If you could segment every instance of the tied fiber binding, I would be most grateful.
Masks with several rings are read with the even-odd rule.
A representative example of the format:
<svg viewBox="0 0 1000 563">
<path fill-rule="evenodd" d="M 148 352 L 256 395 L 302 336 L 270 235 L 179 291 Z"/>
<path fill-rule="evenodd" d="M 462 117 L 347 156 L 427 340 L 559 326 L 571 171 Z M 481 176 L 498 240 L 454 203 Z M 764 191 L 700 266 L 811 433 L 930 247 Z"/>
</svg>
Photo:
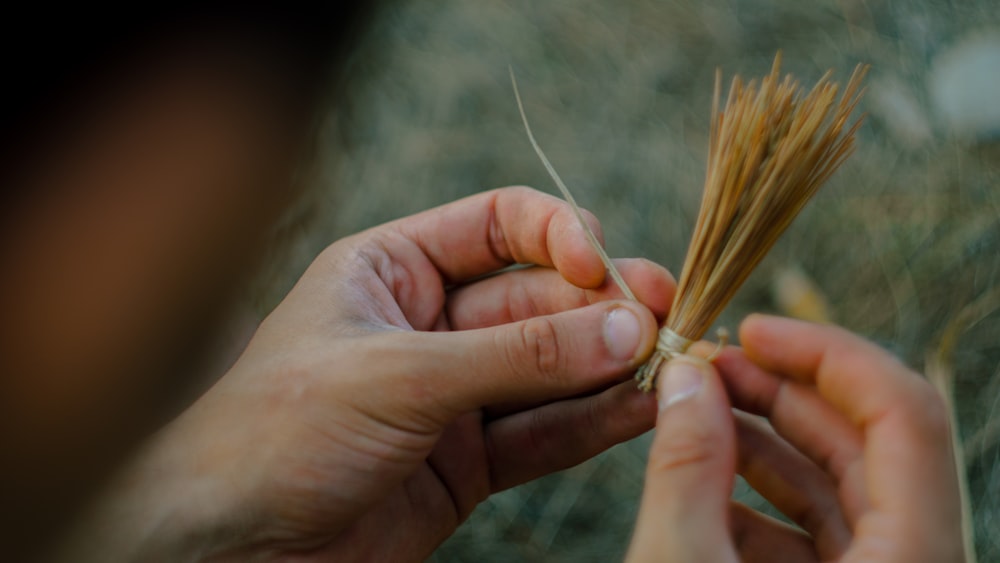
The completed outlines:
<svg viewBox="0 0 1000 563">
<path fill-rule="evenodd" d="M 686 353 L 687 349 L 692 345 L 693 341 L 682 336 L 669 328 L 665 327 L 660 330 L 654 354 L 647 363 L 642 366 L 636 374 L 639 389 L 644 392 L 652 391 L 656 375 L 663 364 L 682 354 Z"/>
</svg>

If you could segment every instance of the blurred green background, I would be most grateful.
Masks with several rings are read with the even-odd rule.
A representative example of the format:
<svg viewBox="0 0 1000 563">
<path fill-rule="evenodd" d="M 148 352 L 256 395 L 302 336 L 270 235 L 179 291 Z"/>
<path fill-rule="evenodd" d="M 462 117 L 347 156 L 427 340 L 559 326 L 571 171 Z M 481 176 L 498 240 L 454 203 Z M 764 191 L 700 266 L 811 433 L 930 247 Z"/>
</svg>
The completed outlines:
<svg viewBox="0 0 1000 563">
<path fill-rule="evenodd" d="M 643 256 L 679 271 L 697 211 L 704 175 L 708 120 L 715 68 L 749 77 L 766 73 L 777 50 L 784 51 L 784 69 L 810 84 L 829 68 L 843 81 L 857 62 L 872 64 L 857 152 L 819 194 L 737 296 L 718 325 L 733 328 L 750 311 L 775 311 L 775 277 L 790 268 L 805 274 L 828 300 L 833 320 L 884 345 L 918 369 L 938 350 L 942 332 L 951 322 L 960 338 L 944 363 L 954 374 L 981 561 L 1000 561 L 1000 450 L 999 301 L 990 294 L 1000 274 L 1000 6 L 995 0 L 885 2 L 874 0 L 673 0 L 476 0 L 385 1 L 349 64 L 345 89 L 320 143 L 319 188 L 308 195 L 290 226 L 295 241 L 288 256 L 263 278 L 265 308 L 283 294 L 317 252 L 338 237 L 486 189 L 519 183 L 556 193 L 522 130 L 507 73 L 508 64 L 516 71 L 535 135 L 579 201 L 601 219 L 611 256 Z M 627 546 L 641 489 L 648 435 L 573 469 L 493 497 L 435 554 L 433 561 L 607 561 L 620 559 Z M 759 503 L 742 485 L 735 494 L 751 503 Z"/>
</svg>

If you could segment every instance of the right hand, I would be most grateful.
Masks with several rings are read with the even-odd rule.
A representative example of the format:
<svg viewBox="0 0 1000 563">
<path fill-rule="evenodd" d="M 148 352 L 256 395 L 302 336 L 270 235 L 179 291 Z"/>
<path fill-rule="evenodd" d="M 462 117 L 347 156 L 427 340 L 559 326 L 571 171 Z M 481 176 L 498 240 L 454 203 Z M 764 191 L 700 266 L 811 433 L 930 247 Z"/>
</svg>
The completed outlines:
<svg viewBox="0 0 1000 563">
<path fill-rule="evenodd" d="M 650 356 L 673 293 L 674 282 L 666 269 L 642 260 L 619 261 L 619 267 L 643 304 L 621 300 L 621 290 L 606 282 L 603 265 L 566 202 L 532 190 L 515 188 L 483 193 L 374 228 L 332 244 L 314 262 L 287 297 L 262 324 L 238 361 L 219 382 L 142 450 L 87 525 L 101 535 L 80 532 L 78 544 L 94 552 L 94 560 L 186 560 L 211 555 L 233 560 L 414 561 L 424 560 L 490 494 L 577 464 L 652 427 L 656 416 L 655 400 L 637 390 L 629 375 Z M 503 271 L 511 263 L 536 264 L 535 268 Z M 81 561 L 80 551 L 68 550 L 68 560 Z"/>
<path fill-rule="evenodd" d="M 770 317 L 752 316 L 740 328 L 744 350 L 728 348 L 713 364 L 685 357 L 670 362 L 659 377 L 660 410 L 649 461 L 646 486 L 628 561 L 832 561 L 950 562 L 963 560 L 960 499 L 951 448 L 948 415 L 941 398 L 928 382 L 882 349 L 841 329 Z M 803 530 L 796 529 L 729 500 L 736 472 Z M 738 411 L 734 422 L 727 393 L 736 409 L 768 418 L 770 425 Z"/>
</svg>

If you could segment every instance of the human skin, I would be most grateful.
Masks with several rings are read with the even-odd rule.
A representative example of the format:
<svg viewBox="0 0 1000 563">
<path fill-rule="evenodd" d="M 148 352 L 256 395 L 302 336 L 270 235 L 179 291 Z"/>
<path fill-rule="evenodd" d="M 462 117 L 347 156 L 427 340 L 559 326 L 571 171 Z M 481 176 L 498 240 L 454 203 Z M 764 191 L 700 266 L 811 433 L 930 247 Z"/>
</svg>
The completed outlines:
<svg viewBox="0 0 1000 563">
<path fill-rule="evenodd" d="M 620 301 L 564 204 L 522 188 L 488 194 L 345 239 L 324 253 L 281 307 L 263 324 L 246 353 L 218 385 L 138 452 L 111 483 L 65 551 L 67 560 L 233 558 L 421 559 L 487 494 L 578 462 L 653 425 L 656 408 L 625 379 L 649 352 L 674 289 L 667 272 L 645 261 L 619 263 L 644 306 Z M 290 177 L 304 143 L 305 120 L 279 60 L 248 56 L 247 45 L 210 42 L 169 47 L 84 94 L 77 121 L 54 115 L 38 125 L 36 155 L 7 169 L 23 196 L 6 212 L 0 247 L 0 451 L 4 452 L 0 533 L 10 560 L 24 560 L 45 545 L 137 440 L 171 411 L 186 376 L 199 375 L 186 360 L 191 347 L 205 346 L 215 318 L 265 242 L 265 234 L 293 193 Z M 611 310 L 634 312 L 638 329 L 606 331 Z M 740 442 L 774 452 L 767 435 L 740 425 Z M 543 266 L 473 281 L 514 261 Z M 843 527 L 817 536 L 818 545 L 841 546 Z M 768 538 L 767 528 L 747 526 L 737 539 Z M 947 490 L 932 511 L 952 514 Z M 698 546 L 696 533 L 669 547 Z M 935 491 L 934 475 L 915 475 Z M 604 334 L 624 337 L 611 348 Z"/>
<path fill-rule="evenodd" d="M 839 328 L 757 315 L 745 320 L 739 333 L 744 349 L 729 348 L 711 364 L 687 356 L 670 363 L 660 377 L 660 408 L 642 504 L 629 554 L 628 562 L 733 561 L 813 561 L 950 562 L 963 560 L 959 495 L 951 449 L 948 417 L 942 400 L 929 383 L 884 350 Z M 729 500 L 736 472 L 802 529 L 795 529 Z M 738 413 L 734 420 L 730 406 L 767 420 Z M 692 352 L 703 355 L 712 352 L 702 344 Z"/>
<path fill-rule="evenodd" d="M 282 58 L 254 56 L 268 47 L 215 34 L 169 37 L 75 93 L 72 107 L 38 125 L 34 144 L 9 177 L 22 196 L 5 213 L 0 252 L 0 449 L 3 453 L 0 528 L 7 558 L 20 561 L 44 557 L 71 518 L 77 521 L 52 558 L 76 561 L 183 559 L 214 556 L 235 558 L 326 550 L 337 559 L 427 554 L 489 493 L 573 464 L 653 426 L 655 405 L 622 380 L 652 351 L 657 320 L 664 318 L 674 287 L 668 272 L 643 260 L 619 264 L 646 305 L 607 300 L 620 298 L 565 203 L 524 188 L 497 191 L 344 239 L 323 253 L 286 301 L 264 322 L 244 355 L 220 383 L 136 452 L 130 448 L 171 417 L 204 370 L 194 362 L 255 260 L 280 212 L 295 195 L 291 180 L 306 143 L 312 115 Z M 397 503 L 407 491 L 429 495 L 400 518 Z M 542 266 L 471 282 L 514 262 Z M 369 441 L 383 434 L 386 448 L 368 452 Z M 370 532 L 388 521 L 396 522 L 390 534 Z M 617 335 L 613 351 L 604 343 L 604 334 Z"/>
<path fill-rule="evenodd" d="M 656 414 L 655 400 L 637 390 L 629 375 L 649 356 L 673 295 L 674 281 L 664 268 L 640 259 L 617 263 L 642 304 L 621 300 L 620 290 L 605 282 L 605 270 L 567 204 L 527 188 L 508 188 L 481 194 L 337 241 L 319 256 L 285 300 L 263 322 L 242 356 L 219 382 L 154 440 L 120 476 L 115 492 L 97 508 L 66 553 L 99 559 L 113 552 L 125 559 L 186 558 L 381 561 L 423 560 L 487 495 L 575 464 L 651 428 Z M 538 265 L 482 278 L 513 263 Z"/>
</svg>

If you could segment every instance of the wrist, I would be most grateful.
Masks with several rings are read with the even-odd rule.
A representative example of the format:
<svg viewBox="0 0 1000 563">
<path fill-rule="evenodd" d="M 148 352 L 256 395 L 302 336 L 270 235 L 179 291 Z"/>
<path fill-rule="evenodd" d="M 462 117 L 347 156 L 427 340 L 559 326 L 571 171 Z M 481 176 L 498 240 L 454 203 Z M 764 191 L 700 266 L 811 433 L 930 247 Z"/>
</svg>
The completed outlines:
<svg viewBox="0 0 1000 563">
<path fill-rule="evenodd" d="M 184 415 L 144 443 L 109 481 L 107 486 L 77 518 L 76 523 L 55 550 L 54 561 L 101 561 L 198 560 L 229 547 L 236 539 L 238 526 L 231 517 L 239 513 L 223 473 L 214 471 L 212 457 L 198 454 L 204 450 L 195 443 L 206 437 L 184 431 L 186 420 Z"/>
</svg>

